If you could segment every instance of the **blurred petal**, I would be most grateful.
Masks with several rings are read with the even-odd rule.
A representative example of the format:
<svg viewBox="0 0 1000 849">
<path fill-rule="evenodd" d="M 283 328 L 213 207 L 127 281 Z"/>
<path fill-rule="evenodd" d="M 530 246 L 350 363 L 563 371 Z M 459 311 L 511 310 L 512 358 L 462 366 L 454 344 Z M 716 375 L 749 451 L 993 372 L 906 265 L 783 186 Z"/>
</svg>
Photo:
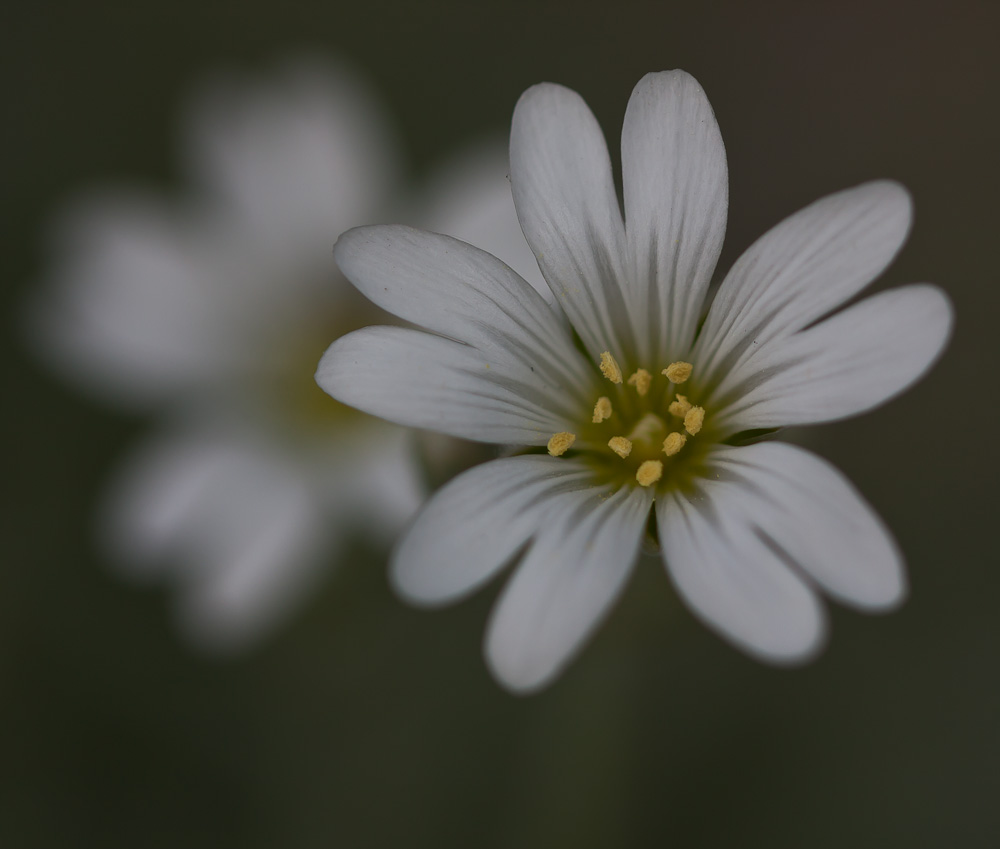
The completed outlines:
<svg viewBox="0 0 1000 849">
<path fill-rule="evenodd" d="M 250 356 L 245 333 L 227 287 L 225 260 L 206 233 L 205 220 L 190 210 L 168 208 L 132 191 L 88 197 L 66 210 L 53 229 L 52 248 L 54 263 L 48 284 L 30 305 L 28 331 L 40 354 L 73 379 L 116 402 L 143 405 L 171 399 L 213 382 Z"/>
<path fill-rule="evenodd" d="M 574 461 L 536 455 L 528 455 L 496 460 L 473 468 L 455 478 L 434 495 L 402 538 L 392 560 L 391 573 L 395 587 L 405 597 L 412 602 L 433 604 L 449 602 L 471 593 L 498 572 L 545 522 L 550 508 L 550 497 L 569 488 L 582 488 L 589 477 L 589 471 Z"/>
<path fill-rule="evenodd" d="M 537 262 L 523 235 L 514 207 L 510 183 L 507 146 L 501 143 L 487 143 L 457 157 L 432 177 L 428 184 L 420 218 L 421 226 L 432 231 L 449 235 L 481 249 L 503 261 L 547 300 L 553 297 L 539 270 Z"/>
<path fill-rule="evenodd" d="M 766 352 L 770 343 L 795 333 L 848 300 L 878 276 L 894 258 L 909 232 L 913 205 L 904 187 L 889 181 L 875 181 L 822 198 L 771 229 L 742 255 L 725 279 L 711 307 L 694 356 L 707 380 L 721 369 L 734 370 Z"/>
<path fill-rule="evenodd" d="M 695 79 L 681 70 L 647 74 L 636 86 L 629 101 L 622 132 L 622 159 L 625 216 L 629 250 L 635 268 L 627 294 L 640 332 L 640 357 L 644 362 L 677 360 L 690 349 L 711 278 L 724 241 L 728 203 L 728 176 L 726 155 L 719 127 L 705 93 Z"/>
<path fill-rule="evenodd" d="M 862 412 L 890 399 L 919 379 L 940 355 L 950 335 L 952 320 L 951 304 L 941 290 L 928 284 L 906 286 L 877 294 L 792 337 L 775 342 L 742 367 L 731 372 L 716 391 L 716 397 L 737 397 L 722 413 L 728 428 L 737 430 L 783 426 L 835 420 Z"/>
<path fill-rule="evenodd" d="M 827 462 L 800 448 L 788 444 L 772 442 L 737 448 L 721 448 L 713 454 L 712 464 L 731 484 L 744 489 L 747 505 L 744 511 L 749 521 L 806 574 L 838 600 L 866 609 L 884 609 L 898 604 L 906 594 L 906 582 L 902 558 L 884 524 L 844 476 Z"/>
<path fill-rule="evenodd" d="M 396 533 L 415 513 L 427 497 L 427 489 L 419 474 L 415 458 L 412 432 L 359 414 L 362 424 L 355 430 L 330 435 L 331 441 L 338 444 L 326 463 L 317 465 L 316 486 L 323 488 L 330 508 L 341 513 L 352 526 L 364 527 L 372 538 L 386 548 L 394 541 Z"/>
<path fill-rule="evenodd" d="M 601 621 L 618 596 L 634 564 L 653 500 L 651 489 L 624 487 L 611 495 L 606 487 L 587 486 L 584 480 L 579 488 L 550 496 L 543 527 L 499 599 L 489 623 L 485 649 L 487 660 L 497 679 L 513 690 L 525 692 L 538 689 L 548 683 L 569 663 Z"/>
<path fill-rule="evenodd" d="M 755 493 L 747 487 L 703 479 L 696 494 L 670 493 L 655 503 L 663 556 L 669 573 L 678 592 L 705 623 L 748 653 L 767 662 L 806 661 L 818 653 L 825 635 L 825 614 L 814 592 L 755 531 L 751 520 Z"/>
<path fill-rule="evenodd" d="M 427 333 L 398 327 L 369 327 L 349 334 L 335 341 L 323 356 L 316 375 L 317 383 L 335 399 L 371 414 L 402 425 L 425 428 L 476 441 L 543 446 L 553 434 L 570 428 L 575 403 L 557 385 L 545 386 L 540 379 L 532 383 L 527 364 L 522 369 L 492 358 L 465 344 Z"/>
<path fill-rule="evenodd" d="M 187 153 L 198 182 L 210 187 L 260 242 L 276 247 L 289 263 L 308 246 L 329 247 L 341 231 L 372 219 L 395 182 L 398 169 L 392 134 L 373 94 L 354 73 L 316 59 L 304 59 L 288 63 L 271 77 L 256 80 L 223 74 L 201 89 L 187 113 Z"/>
<path fill-rule="evenodd" d="M 200 646 L 215 650 L 240 649 L 265 634 L 314 583 L 322 562 L 317 555 L 332 544 L 335 529 L 317 508 L 315 493 L 298 470 L 258 444 L 244 443 L 234 434 L 193 432 L 179 435 L 171 434 L 143 447 L 113 486 L 106 507 L 105 534 L 124 569 L 147 577 L 174 573 L 181 584 L 177 610 L 184 630 Z"/>
<path fill-rule="evenodd" d="M 514 202 L 524 234 L 553 293 L 595 360 L 607 349 L 624 363 L 635 356 L 633 335 L 619 281 L 624 279 L 625 234 L 604 136 L 596 120 L 580 96 L 561 86 L 546 83 L 530 87 L 520 98 L 514 112 L 510 144 L 510 167 Z"/>
</svg>

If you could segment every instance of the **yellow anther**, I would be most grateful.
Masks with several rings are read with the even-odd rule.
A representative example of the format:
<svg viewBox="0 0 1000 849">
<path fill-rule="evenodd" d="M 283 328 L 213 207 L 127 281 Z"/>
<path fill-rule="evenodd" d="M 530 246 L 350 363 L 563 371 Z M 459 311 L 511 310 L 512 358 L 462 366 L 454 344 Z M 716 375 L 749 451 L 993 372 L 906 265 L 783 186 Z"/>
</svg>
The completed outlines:
<svg viewBox="0 0 1000 849">
<path fill-rule="evenodd" d="M 553 456 L 561 456 L 572 446 L 576 439 L 576 435 L 569 432 L 558 432 L 551 437 L 547 444 L 548 453 Z"/>
<path fill-rule="evenodd" d="M 611 417 L 613 411 L 611 403 L 609 398 L 605 396 L 601 396 L 597 401 L 594 409 L 592 423 L 599 423 Z"/>
<path fill-rule="evenodd" d="M 628 385 L 635 386 L 638 395 L 643 396 L 647 394 L 651 384 L 652 378 L 651 374 L 645 369 L 639 368 L 634 374 L 629 377 L 627 381 Z"/>
<path fill-rule="evenodd" d="M 676 395 L 676 400 L 669 405 L 668 408 L 669 413 L 679 418 L 683 418 L 692 407 L 686 396 L 679 394 Z"/>
<path fill-rule="evenodd" d="M 702 428 L 705 416 L 705 409 L 699 406 L 694 406 L 689 409 L 684 417 L 684 424 L 686 432 L 694 437 Z"/>
<path fill-rule="evenodd" d="M 603 375 L 613 383 L 618 384 L 622 384 L 622 374 L 621 369 L 617 362 L 610 352 L 606 351 L 601 354 L 600 369 Z"/>
<path fill-rule="evenodd" d="M 609 440 L 608 445 L 614 452 L 624 459 L 628 457 L 632 449 L 632 443 L 627 437 L 616 436 Z"/>
<path fill-rule="evenodd" d="M 666 376 L 671 381 L 676 384 L 680 384 L 688 380 L 692 372 L 693 368 L 692 364 L 681 361 L 670 363 L 667 368 L 663 369 L 661 373 Z"/>
<path fill-rule="evenodd" d="M 640 465 L 636 473 L 636 480 L 644 487 L 649 486 L 657 482 L 662 477 L 663 469 L 663 463 L 658 460 L 647 460 Z"/>
<path fill-rule="evenodd" d="M 683 434 L 678 432 L 671 432 L 666 438 L 663 443 L 663 452 L 669 457 L 676 455 L 682 449 L 686 442 L 687 437 Z"/>
</svg>

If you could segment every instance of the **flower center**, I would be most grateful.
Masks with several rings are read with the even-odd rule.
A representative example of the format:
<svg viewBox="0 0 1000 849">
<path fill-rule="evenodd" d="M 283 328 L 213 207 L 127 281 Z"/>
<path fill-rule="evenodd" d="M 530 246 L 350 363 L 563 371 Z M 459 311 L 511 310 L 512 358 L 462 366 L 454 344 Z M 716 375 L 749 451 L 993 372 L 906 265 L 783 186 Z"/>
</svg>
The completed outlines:
<svg viewBox="0 0 1000 849">
<path fill-rule="evenodd" d="M 697 438 L 705 427 L 706 410 L 676 390 L 691 378 L 694 370 L 691 363 L 674 361 L 655 375 L 640 367 L 626 380 L 618 363 L 610 352 L 604 352 L 599 363 L 600 372 L 612 385 L 608 390 L 609 394 L 598 397 L 589 421 L 582 422 L 576 433 L 566 431 L 553 434 L 548 443 L 548 454 L 559 457 L 571 449 L 593 464 L 599 475 L 623 483 L 631 482 L 646 487 L 669 481 L 679 483 L 680 472 L 698 461 L 704 451 L 699 449 L 699 443 L 711 441 Z"/>
</svg>

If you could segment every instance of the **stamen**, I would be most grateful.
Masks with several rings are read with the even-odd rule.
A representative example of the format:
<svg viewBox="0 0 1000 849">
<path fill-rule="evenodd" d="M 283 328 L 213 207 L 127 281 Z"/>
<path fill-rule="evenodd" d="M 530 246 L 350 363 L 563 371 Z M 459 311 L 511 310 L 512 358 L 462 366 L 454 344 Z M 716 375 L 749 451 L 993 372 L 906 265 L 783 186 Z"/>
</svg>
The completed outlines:
<svg viewBox="0 0 1000 849">
<path fill-rule="evenodd" d="M 618 384 L 622 384 L 622 373 L 620 367 L 615 359 L 610 352 L 606 351 L 601 354 L 600 369 L 603 375 L 613 383 Z"/>
<path fill-rule="evenodd" d="M 576 435 L 569 432 L 558 432 L 552 436 L 548 442 L 547 448 L 550 455 L 558 457 L 565 453 L 573 444 L 576 439 Z"/>
<path fill-rule="evenodd" d="M 640 465 L 636 473 L 636 480 L 644 487 L 649 486 L 657 482 L 662 477 L 663 469 L 663 465 L 661 461 L 657 460 L 647 460 Z"/>
<path fill-rule="evenodd" d="M 676 400 L 668 406 L 668 413 L 682 419 L 692 407 L 686 396 L 679 394 L 676 395 Z"/>
<path fill-rule="evenodd" d="M 639 368 L 634 374 L 629 377 L 627 383 L 634 386 L 639 396 L 644 396 L 647 394 L 651 384 L 652 378 L 651 374 L 645 369 Z"/>
<path fill-rule="evenodd" d="M 686 442 L 687 437 L 683 434 L 678 432 L 671 432 L 666 438 L 663 443 L 663 452 L 669 457 L 676 455 L 682 449 Z"/>
<path fill-rule="evenodd" d="M 626 437 L 617 436 L 609 439 L 608 446 L 623 459 L 627 458 L 631 452 L 632 448 L 632 442 Z"/>
<path fill-rule="evenodd" d="M 705 416 L 705 409 L 699 406 L 693 406 L 685 413 L 684 420 L 685 431 L 692 436 L 696 435 L 702 428 Z"/>
<path fill-rule="evenodd" d="M 601 396 L 597 401 L 594 409 L 592 423 L 599 423 L 611 417 L 613 411 L 611 403 L 609 398 L 605 396 Z"/>
<path fill-rule="evenodd" d="M 669 380 L 676 384 L 684 383 L 691 375 L 693 368 L 692 364 L 682 361 L 672 363 L 660 373 L 668 377 Z"/>
</svg>

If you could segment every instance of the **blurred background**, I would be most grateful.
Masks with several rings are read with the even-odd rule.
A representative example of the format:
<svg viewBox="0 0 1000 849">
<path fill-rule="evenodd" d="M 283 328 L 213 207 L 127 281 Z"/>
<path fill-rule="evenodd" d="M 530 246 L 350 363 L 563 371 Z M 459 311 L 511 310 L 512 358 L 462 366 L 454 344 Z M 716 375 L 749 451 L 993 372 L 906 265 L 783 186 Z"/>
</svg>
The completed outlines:
<svg viewBox="0 0 1000 849">
<path fill-rule="evenodd" d="M 1000 774 L 1000 572 L 996 548 L 1000 274 L 995 257 L 1000 222 L 998 6 L 989 2 L 560 3 L 174 3 L 22 4 L 5 12 L 0 38 L 4 114 L 2 195 L 3 587 L 0 597 L 0 847 L 632 846 L 1000 846 L 996 801 Z M 692 620 L 655 561 L 644 561 L 607 623 L 561 679 L 539 695 L 517 699 L 492 681 L 480 656 L 481 633 L 498 586 L 436 614 L 404 607 L 386 585 L 384 554 L 418 496 L 421 474 L 400 463 L 416 437 L 359 420 L 288 376 L 308 374 L 335 332 L 378 319 L 343 287 L 328 250 L 341 229 L 375 221 L 406 221 L 468 237 L 530 274 L 507 208 L 503 142 L 517 95 L 538 80 L 560 81 L 584 95 L 607 132 L 613 159 L 629 92 L 644 72 L 677 67 L 693 72 L 710 96 L 728 149 L 732 202 L 720 273 L 764 230 L 819 196 L 879 176 L 901 180 L 916 198 L 916 223 L 907 247 L 875 288 L 925 280 L 941 284 L 957 306 L 956 336 L 940 365 L 912 391 L 872 415 L 798 435 L 846 472 L 892 527 L 908 558 L 913 593 L 900 612 L 875 618 L 832 607 L 832 642 L 816 664 L 795 671 L 767 668 L 743 656 Z M 427 445 L 425 474 L 440 479 L 476 458 L 463 445 Z M 335 151 L 336 168 L 320 166 L 316 138 Z"/>
</svg>

